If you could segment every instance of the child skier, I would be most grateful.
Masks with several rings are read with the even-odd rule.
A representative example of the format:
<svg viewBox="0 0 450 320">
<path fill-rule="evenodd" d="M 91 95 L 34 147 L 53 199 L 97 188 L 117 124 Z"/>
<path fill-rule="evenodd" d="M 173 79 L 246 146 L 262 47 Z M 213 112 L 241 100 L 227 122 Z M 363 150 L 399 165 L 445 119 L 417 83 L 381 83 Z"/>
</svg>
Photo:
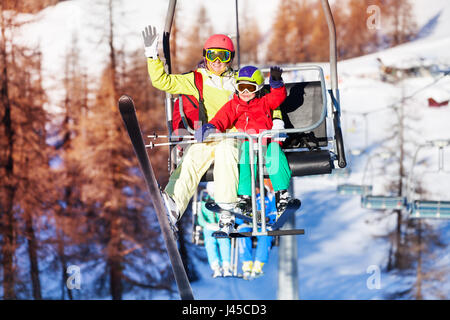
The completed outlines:
<svg viewBox="0 0 450 320">
<path fill-rule="evenodd" d="M 283 71 L 278 67 L 271 67 L 270 72 L 270 80 L 271 92 L 264 95 L 262 90 L 264 83 L 264 78 L 260 70 L 253 66 L 245 66 L 239 70 L 236 76 L 236 93 L 231 100 L 224 105 L 210 121 L 195 131 L 195 138 L 201 142 L 211 133 L 217 130 L 223 132 L 235 126 L 238 130 L 252 134 L 256 134 L 273 128 L 272 111 L 279 107 L 286 97 L 286 90 L 281 77 Z M 289 188 L 291 173 L 286 157 L 280 146 L 276 141 L 270 141 L 266 146 L 265 160 L 267 170 L 275 192 L 277 213 L 281 214 L 287 206 L 290 196 L 287 189 Z M 251 171 L 249 161 L 249 141 L 244 141 L 241 146 L 241 154 L 239 164 L 239 182 L 238 193 L 239 201 L 238 206 L 244 212 L 251 212 Z"/>
<path fill-rule="evenodd" d="M 256 236 L 256 240 L 257 240 L 254 260 L 253 256 L 252 237 L 247 237 L 239 238 L 239 258 L 242 262 L 243 279 L 247 280 L 251 280 L 263 275 L 263 266 L 268 262 L 269 254 L 272 244 L 272 236 Z M 273 194 L 266 185 L 265 199 L 266 217 L 268 217 L 270 222 L 275 222 L 277 211 Z M 252 227 L 240 219 L 236 219 L 236 223 L 240 225 L 237 227 L 238 232 L 251 232 Z M 256 199 L 257 209 L 260 210 L 260 195 L 261 197 L 258 186 L 256 189 Z"/>
<path fill-rule="evenodd" d="M 198 224 L 203 227 L 204 243 L 209 264 L 213 272 L 213 276 L 214 278 L 222 276 L 227 277 L 232 276 L 230 265 L 231 253 L 231 246 L 229 238 L 220 238 L 218 239 L 212 236 L 213 232 L 219 230 L 218 221 L 219 223 L 219 218 L 218 214 L 207 209 L 205 205 L 207 201 L 214 201 L 212 189 L 211 187 L 212 183 L 210 181 L 207 186 L 208 192 L 205 197 L 201 201 L 201 211 L 198 216 Z"/>
</svg>

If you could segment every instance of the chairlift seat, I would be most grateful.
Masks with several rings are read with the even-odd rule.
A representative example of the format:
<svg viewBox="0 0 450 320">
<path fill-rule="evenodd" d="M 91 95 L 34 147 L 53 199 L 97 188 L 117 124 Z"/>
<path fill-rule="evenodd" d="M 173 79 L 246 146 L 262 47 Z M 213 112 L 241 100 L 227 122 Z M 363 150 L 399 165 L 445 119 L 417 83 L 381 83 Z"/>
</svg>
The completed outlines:
<svg viewBox="0 0 450 320">
<path fill-rule="evenodd" d="M 450 218 L 450 201 L 440 201 L 418 200 L 414 200 L 410 205 L 410 216 L 413 218 Z"/>
<path fill-rule="evenodd" d="M 320 120 L 323 103 L 324 103 L 322 94 L 325 84 L 320 81 L 309 81 L 305 82 L 286 83 L 287 97 L 280 106 L 284 123 L 286 129 L 308 127 Z M 288 134 L 288 137 L 283 144 L 283 149 L 297 148 L 299 142 L 305 142 L 314 147 L 326 147 L 328 144 L 328 140 L 325 120 L 319 126 L 310 132 L 300 133 L 294 133 Z"/>
<path fill-rule="evenodd" d="M 371 193 L 373 188 L 371 185 L 367 185 L 347 184 L 340 184 L 342 185 L 338 185 L 337 190 L 338 193 L 342 195 L 363 195 L 369 193 Z"/>
<path fill-rule="evenodd" d="M 380 196 L 369 195 L 361 197 L 361 206 L 364 208 L 377 210 L 394 209 L 392 210 L 398 209 L 402 209 L 406 207 L 406 197 L 388 196 Z"/>
<path fill-rule="evenodd" d="M 321 124 L 310 132 L 289 134 L 282 146 L 285 152 L 293 176 L 304 176 L 324 174 L 330 174 L 334 168 L 333 161 L 333 156 L 330 151 L 323 148 L 328 146 L 328 141 L 326 125 L 326 119 Z M 321 81 L 312 81 L 308 82 L 300 82 L 286 83 L 287 97 L 280 107 L 285 125 L 285 129 L 308 127 L 319 121 L 324 103 L 323 98 L 323 91 L 326 85 Z M 213 181 L 213 164 L 204 175 L 201 181 Z M 270 86 L 266 85 L 263 90 L 270 90 Z M 268 177 L 266 170 L 264 176 Z M 301 151 L 293 150 L 299 148 Z"/>
</svg>

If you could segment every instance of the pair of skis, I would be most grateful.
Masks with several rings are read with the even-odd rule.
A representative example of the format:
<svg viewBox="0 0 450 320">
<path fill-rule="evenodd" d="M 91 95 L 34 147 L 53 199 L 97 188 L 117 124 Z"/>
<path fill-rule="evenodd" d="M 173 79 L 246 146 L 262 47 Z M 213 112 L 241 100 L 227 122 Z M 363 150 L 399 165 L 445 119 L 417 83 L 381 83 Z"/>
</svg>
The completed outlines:
<svg viewBox="0 0 450 320">
<path fill-rule="evenodd" d="M 304 234 L 304 229 L 284 230 L 279 230 L 288 220 L 300 208 L 301 204 L 300 200 L 296 199 L 291 199 L 288 203 L 286 208 L 283 212 L 278 218 L 275 223 L 267 225 L 270 230 L 266 231 L 268 236 L 291 235 L 299 235 Z M 229 238 L 247 237 L 252 236 L 252 232 L 232 232 L 228 233 L 219 231 L 213 234 L 216 238 L 231 237 Z M 227 211 L 236 217 L 241 219 L 247 222 L 252 223 L 253 221 L 252 217 L 239 212 L 231 211 Z M 218 204 L 214 203 L 206 203 L 205 207 L 210 211 L 219 213 L 224 211 Z"/>
</svg>

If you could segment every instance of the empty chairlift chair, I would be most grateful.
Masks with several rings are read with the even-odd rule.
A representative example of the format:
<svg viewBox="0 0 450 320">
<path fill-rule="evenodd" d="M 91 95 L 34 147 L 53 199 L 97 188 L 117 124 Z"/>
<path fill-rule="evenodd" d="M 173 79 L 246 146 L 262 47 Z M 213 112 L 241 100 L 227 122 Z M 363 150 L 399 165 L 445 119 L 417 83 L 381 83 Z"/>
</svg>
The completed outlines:
<svg viewBox="0 0 450 320">
<path fill-rule="evenodd" d="M 407 202 L 407 198 L 402 196 L 386 195 L 376 195 L 372 194 L 373 189 L 371 184 L 369 189 L 368 187 L 366 193 L 362 194 L 361 199 L 361 207 L 368 209 L 379 210 L 401 210 L 406 208 Z M 365 186 L 365 179 L 367 175 L 371 162 L 375 158 L 387 158 L 391 155 L 385 152 L 380 152 L 369 156 L 365 168 L 363 176 L 363 181 L 362 185 Z"/>
<path fill-rule="evenodd" d="M 450 146 L 450 140 L 433 140 L 421 145 L 417 148 L 413 159 L 413 163 L 409 174 L 407 186 L 408 190 L 408 211 L 411 218 L 427 218 L 446 219 L 450 219 L 450 199 L 442 200 L 419 199 L 415 192 L 415 183 L 414 178 L 417 173 L 415 169 L 417 165 L 418 155 L 421 150 L 425 148 L 437 148 L 439 160 L 438 165 L 438 169 L 439 170 L 427 173 L 449 174 L 450 172 L 444 170 L 444 149 Z"/>
<path fill-rule="evenodd" d="M 342 184 L 337 186 L 337 192 L 342 195 L 358 195 L 371 194 L 372 192 L 373 187 L 370 185 L 347 184 Z"/>
</svg>

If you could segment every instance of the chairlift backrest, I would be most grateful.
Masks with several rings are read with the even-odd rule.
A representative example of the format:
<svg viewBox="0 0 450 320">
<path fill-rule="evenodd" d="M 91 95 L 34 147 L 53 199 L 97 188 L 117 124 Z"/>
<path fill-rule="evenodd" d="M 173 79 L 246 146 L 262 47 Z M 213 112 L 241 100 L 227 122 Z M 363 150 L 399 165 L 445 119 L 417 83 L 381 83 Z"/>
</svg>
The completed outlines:
<svg viewBox="0 0 450 320">
<path fill-rule="evenodd" d="M 310 81 L 308 82 L 301 82 L 287 83 L 286 86 L 288 96 L 287 97 L 280 107 L 285 125 L 285 129 L 310 127 L 321 119 L 322 109 L 324 107 L 323 90 L 323 84 L 319 81 Z M 328 144 L 326 125 L 326 121 L 322 121 L 318 127 L 310 131 L 314 135 L 308 135 L 309 131 L 303 134 L 304 138 L 308 140 L 309 143 L 318 147 L 326 147 Z M 293 133 L 288 135 L 290 136 L 289 142 L 295 141 L 294 137 L 300 135 L 300 133 Z M 292 148 L 297 147 L 294 145 L 285 144 L 283 148 Z"/>
</svg>

